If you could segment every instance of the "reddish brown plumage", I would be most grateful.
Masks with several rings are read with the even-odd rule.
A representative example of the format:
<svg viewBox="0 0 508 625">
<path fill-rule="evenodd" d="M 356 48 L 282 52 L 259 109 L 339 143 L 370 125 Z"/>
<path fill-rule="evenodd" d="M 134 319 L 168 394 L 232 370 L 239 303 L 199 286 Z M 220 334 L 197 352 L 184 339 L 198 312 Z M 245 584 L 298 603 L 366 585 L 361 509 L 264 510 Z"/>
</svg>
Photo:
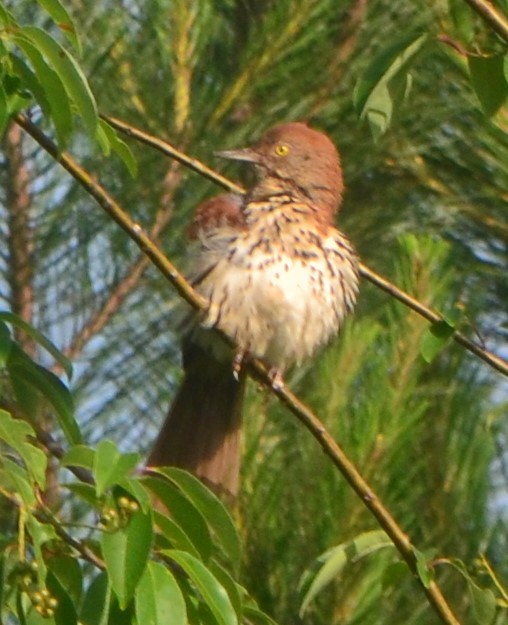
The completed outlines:
<svg viewBox="0 0 508 625">
<path fill-rule="evenodd" d="M 337 150 L 328 137 L 300 123 L 287 123 L 272 128 L 251 148 L 222 152 L 223 156 L 254 163 L 259 179 L 245 199 L 234 195 L 223 195 L 203 203 L 197 209 L 189 232 L 195 239 L 190 276 L 195 286 L 210 302 L 205 319 L 200 325 L 194 316 L 193 327 L 186 340 L 183 382 L 149 459 L 150 464 L 172 464 L 186 468 L 217 488 L 236 493 L 238 485 L 240 409 L 243 384 L 236 381 L 232 373 L 232 351 L 225 348 L 210 328 L 217 327 L 234 339 L 239 349 L 262 359 L 279 371 L 308 358 L 337 332 L 345 315 L 353 307 L 357 294 L 358 272 L 356 256 L 347 239 L 332 226 L 333 217 L 340 207 L 343 189 L 342 174 Z"/>
</svg>

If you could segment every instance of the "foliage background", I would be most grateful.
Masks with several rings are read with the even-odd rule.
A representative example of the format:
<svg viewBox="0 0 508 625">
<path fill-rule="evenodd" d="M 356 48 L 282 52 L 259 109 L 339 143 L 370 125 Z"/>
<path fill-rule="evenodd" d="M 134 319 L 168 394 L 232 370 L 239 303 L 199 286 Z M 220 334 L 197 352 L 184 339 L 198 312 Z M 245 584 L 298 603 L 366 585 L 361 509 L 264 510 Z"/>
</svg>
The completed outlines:
<svg viewBox="0 0 508 625">
<path fill-rule="evenodd" d="M 102 112 L 128 120 L 249 184 L 248 172 L 215 162 L 212 150 L 247 144 L 276 122 L 303 118 L 330 134 L 342 152 L 347 191 L 339 225 L 355 244 L 364 262 L 438 310 L 462 310 L 462 328 L 500 354 L 507 354 L 507 114 L 505 104 L 488 120 L 471 85 L 465 58 L 437 37 L 445 33 L 473 53 L 495 54 L 507 47 L 461 2 L 314 1 L 164 0 L 83 3 L 73 0 L 66 3 L 77 24 L 84 49 L 80 60 Z M 450 346 L 428 365 L 419 354 L 427 324 L 368 284 L 363 284 L 359 308 L 337 342 L 307 368 L 292 375 L 289 384 L 312 405 L 358 465 L 419 548 L 462 560 L 482 584 L 493 585 L 477 559 L 484 553 L 502 581 L 508 580 L 507 544 L 506 383 L 458 347 Z M 178 332 L 172 321 L 178 297 L 143 259 L 130 241 L 57 166 L 11 125 L 3 141 L 0 247 L 0 301 L 49 336 L 76 364 L 72 387 L 85 440 L 92 445 L 109 436 L 125 451 L 145 451 L 155 435 L 179 378 Z M 321 552 L 376 526 L 366 511 L 288 414 L 252 384 L 246 409 L 244 486 L 237 514 L 245 552 L 242 580 L 266 610 L 281 622 L 300 623 L 297 579 Z M 82 132 L 75 132 L 68 148 L 159 242 L 169 257 L 184 264 L 186 223 L 195 204 L 217 191 L 211 183 L 145 148 L 132 144 L 140 173 L 133 179 L 119 159 L 102 155 Z M 436 623 L 409 577 L 399 579 L 392 553 L 382 552 L 348 566 L 304 616 L 307 623 Z M 374 142 L 368 124 L 360 120 L 352 98 L 355 86 L 373 60 L 409 34 L 427 33 L 429 39 L 414 60 L 408 102 L 399 103 L 400 84 L 394 86 L 395 109 L 387 132 Z M 436 568 L 452 603 L 467 623 L 476 621 L 466 580 L 445 563 Z M 7 3 L 22 23 L 37 23 L 59 38 L 57 29 L 32 2 Z"/>
</svg>

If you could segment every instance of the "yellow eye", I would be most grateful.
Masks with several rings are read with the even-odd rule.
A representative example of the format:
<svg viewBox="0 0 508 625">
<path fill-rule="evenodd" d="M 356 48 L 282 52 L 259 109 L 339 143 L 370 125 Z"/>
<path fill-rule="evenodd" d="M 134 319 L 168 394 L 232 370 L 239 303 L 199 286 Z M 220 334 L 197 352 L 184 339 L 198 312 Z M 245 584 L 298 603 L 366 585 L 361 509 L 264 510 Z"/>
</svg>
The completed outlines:
<svg viewBox="0 0 508 625">
<path fill-rule="evenodd" d="M 283 144 L 278 144 L 275 148 L 275 153 L 279 156 L 285 156 L 287 155 L 289 151 L 289 147 L 287 145 Z"/>
</svg>

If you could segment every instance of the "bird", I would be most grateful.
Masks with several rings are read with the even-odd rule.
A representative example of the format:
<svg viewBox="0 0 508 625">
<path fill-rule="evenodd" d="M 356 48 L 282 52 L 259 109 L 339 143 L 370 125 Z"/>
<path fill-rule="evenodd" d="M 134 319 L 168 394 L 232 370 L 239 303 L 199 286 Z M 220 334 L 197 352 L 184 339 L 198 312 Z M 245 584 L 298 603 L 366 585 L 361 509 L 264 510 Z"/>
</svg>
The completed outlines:
<svg viewBox="0 0 508 625">
<path fill-rule="evenodd" d="M 217 152 L 220 157 L 245 162 L 256 169 L 256 181 L 245 196 L 231 193 L 219 195 L 198 205 L 189 229 L 189 280 L 209 304 L 203 314 L 189 313 L 187 329 L 182 344 L 184 377 L 147 461 L 148 466 L 170 465 L 188 469 L 218 493 L 235 497 L 239 491 L 241 410 L 245 386 L 245 359 L 256 357 L 268 366 L 274 384 L 282 384 L 285 371 L 307 361 L 338 332 L 346 315 L 353 310 L 358 294 L 359 261 L 355 250 L 345 235 L 334 226 L 334 219 L 341 206 L 344 186 L 340 157 L 336 147 L 328 136 L 302 122 L 285 122 L 272 127 L 251 147 Z M 215 328 L 232 339 L 235 349 L 222 340 Z"/>
</svg>

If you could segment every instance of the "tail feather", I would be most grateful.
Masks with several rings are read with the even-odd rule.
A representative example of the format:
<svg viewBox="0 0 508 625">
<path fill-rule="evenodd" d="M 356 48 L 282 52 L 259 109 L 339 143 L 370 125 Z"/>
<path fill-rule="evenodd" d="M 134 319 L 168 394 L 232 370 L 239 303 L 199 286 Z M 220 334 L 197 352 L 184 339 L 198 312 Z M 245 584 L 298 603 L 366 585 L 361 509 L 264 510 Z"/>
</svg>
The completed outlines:
<svg viewBox="0 0 508 625">
<path fill-rule="evenodd" d="M 236 496 L 239 486 L 241 439 L 241 408 L 245 384 L 244 375 L 238 380 L 233 376 L 231 362 L 219 363 L 211 354 L 194 345 L 186 348 L 184 356 L 185 375 L 165 421 L 158 435 L 148 459 L 148 466 L 176 466 L 189 470 L 218 492 L 227 492 Z"/>
</svg>

